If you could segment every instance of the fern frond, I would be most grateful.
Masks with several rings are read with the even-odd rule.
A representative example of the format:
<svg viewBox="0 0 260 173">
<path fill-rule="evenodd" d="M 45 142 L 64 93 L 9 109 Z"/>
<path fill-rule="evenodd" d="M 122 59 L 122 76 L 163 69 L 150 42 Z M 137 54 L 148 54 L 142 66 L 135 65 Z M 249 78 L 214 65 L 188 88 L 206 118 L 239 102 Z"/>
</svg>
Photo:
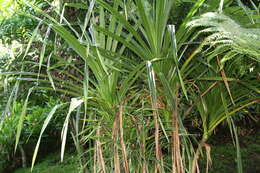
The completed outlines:
<svg viewBox="0 0 260 173">
<path fill-rule="evenodd" d="M 204 14 L 188 23 L 187 26 L 191 28 L 200 27 L 206 27 L 199 32 L 200 34 L 204 33 L 210 33 L 206 40 L 207 45 L 215 46 L 219 44 L 223 44 L 228 47 L 233 51 L 239 54 L 247 55 L 251 58 L 259 62 L 260 62 L 260 29 L 256 28 L 247 28 L 242 26 L 232 19 L 226 15 L 212 12 Z"/>
</svg>

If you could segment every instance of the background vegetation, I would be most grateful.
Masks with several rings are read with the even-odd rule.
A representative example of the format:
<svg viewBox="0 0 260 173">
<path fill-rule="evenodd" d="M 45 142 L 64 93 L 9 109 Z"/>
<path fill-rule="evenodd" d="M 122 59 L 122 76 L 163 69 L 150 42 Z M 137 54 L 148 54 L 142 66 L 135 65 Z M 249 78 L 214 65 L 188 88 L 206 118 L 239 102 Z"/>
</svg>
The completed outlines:
<svg viewBox="0 0 260 173">
<path fill-rule="evenodd" d="M 73 171 L 78 172 L 158 172 L 189 173 L 227 171 L 234 172 L 259 172 L 259 167 L 245 161 L 252 156 L 252 161 L 259 163 L 259 157 L 253 157 L 252 153 L 259 153 L 259 140 L 246 139 L 246 135 L 251 135 L 252 139 L 258 137 L 260 103 L 260 73 L 259 69 L 260 54 L 259 1 L 223 0 L 113 0 L 75 0 L 35 1 L 20 0 L 16 1 L 1 1 L 0 32 L 1 45 L 0 60 L 0 109 L 1 113 L 0 126 L 0 172 L 11 172 L 18 167 L 25 167 L 19 172 L 28 172 L 30 166 L 34 173 L 42 170 L 47 166 L 55 172 Z M 43 160 L 45 156 L 60 149 L 61 164 L 57 164 L 57 153 Z M 232 169 L 223 168 L 225 159 L 233 163 Z M 66 158 L 65 151 L 70 151 L 70 157 Z M 219 162 L 227 152 L 229 156 Z M 41 163 L 34 168 L 35 163 Z M 245 145 L 251 146 L 246 150 Z"/>
</svg>

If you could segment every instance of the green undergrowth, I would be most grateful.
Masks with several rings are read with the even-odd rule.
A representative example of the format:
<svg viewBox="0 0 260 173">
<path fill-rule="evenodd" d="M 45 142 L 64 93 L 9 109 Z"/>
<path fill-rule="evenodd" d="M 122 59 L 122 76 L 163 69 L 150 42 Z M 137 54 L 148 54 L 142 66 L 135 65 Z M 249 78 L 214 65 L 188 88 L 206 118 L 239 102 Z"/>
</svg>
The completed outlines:
<svg viewBox="0 0 260 173">
<path fill-rule="evenodd" d="M 215 140 L 211 147 L 211 153 L 212 165 L 210 169 L 209 168 L 209 173 L 236 173 L 237 171 L 236 154 L 236 149 L 232 143 L 231 141 L 221 143 L 219 139 L 217 145 Z M 240 137 L 240 147 L 242 159 L 243 171 L 245 173 L 256 173 L 260 172 L 260 138 L 259 134 L 256 134 L 248 136 Z M 205 155 L 202 161 L 202 165 L 205 167 L 206 158 Z"/>
<path fill-rule="evenodd" d="M 35 165 L 33 170 L 32 173 L 78 173 L 79 171 L 79 166 L 77 162 L 77 158 L 75 155 L 69 154 L 65 155 L 64 161 L 61 164 L 60 159 L 60 154 L 58 153 L 54 153 L 56 154 L 51 154 L 47 156 L 44 160 Z M 14 173 L 31 173 L 31 172 L 30 168 L 20 168 L 13 172 Z"/>
<path fill-rule="evenodd" d="M 227 137 L 223 137 L 220 139 L 215 139 L 210 143 L 212 164 L 210 170 L 209 168 L 209 173 L 237 173 L 236 160 L 236 149 L 232 143 L 231 139 Z M 64 162 L 60 163 L 60 153 L 53 153 L 55 154 L 50 154 L 41 161 L 35 165 L 34 169 L 33 169 L 32 173 L 79 173 L 79 165 L 77 161 L 77 156 L 73 154 L 66 154 Z M 244 173 L 255 173 L 260 172 L 260 135 L 257 133 L 246 136 L 240 138 L 241 153 L 242 157 L 243 167 Z M 30 173 L 30 168 L 20 168 L 12 173 Z M 201 163 L 202 173 L 207 172 L 202 168 L 205 168 L 206 158 L 204 154 Z"/>
<path fill-rule="evenodd" d="M 232 173 L 237 172 L 236 169 L 236 150 L 233 145 L 226 145 L 222 146 L 212 147 L 212 155 L 211 155 L 213 162 L 212 167 L 209 171 L 209 173 Z M 260 145 L 255 144 L 251 144 L 245 148 L 243 146 L 241 149 L 242 160 L 243 164 L 243 168 L 245 173 L 253 173 L 260 172 Z"/>
</svg>

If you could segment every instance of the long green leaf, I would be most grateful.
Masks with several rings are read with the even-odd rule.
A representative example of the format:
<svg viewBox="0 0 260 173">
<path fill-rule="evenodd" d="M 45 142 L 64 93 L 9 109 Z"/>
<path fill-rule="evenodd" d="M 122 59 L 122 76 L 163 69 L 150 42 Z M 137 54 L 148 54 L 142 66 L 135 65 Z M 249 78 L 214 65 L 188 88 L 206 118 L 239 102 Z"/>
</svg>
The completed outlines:
<svg viewBox="0 0 260 173">
<path fill-rule="evenodd" d="M 67 135 L 68 127 L 70 116 L 73 110 L 74 110 L 83 103 L 83 100 L 80 100 L 76 98 L 72 98 L 71 101 L 68 113 L 64 122 L 64 124 L 62 130 L 61 138 L 62 142 L 61 149 L 61 161 L 63 161 L 65 148 L 66 141 Z"/>
<path fill-rule="evenodd" d="M 62 105 L 61 103 L 60 105 L 56 105 L 47 116 L 42 127 L 37 143 L 35 148 L 32 160 L 31 168 L 31 172 L 34 166 L 37 155 L 41 140 L 43 134 L 45 130 L 53 116 L 57 109 L 61 107 Z"/>
<path fill-rule="evenodd" d="M 26 115 L 27 107 L 29 99 L 29 97 L 31 94 L 34 88 L 30 88 L 28 93 L 24 104 L 22 110 L 20 117 L 19 116 L 19 121 L 17 127 L 16 136 L 15 147 L 15 151 L 16 151 L 19 141 L 20 138 L 23 125 L 24 119 Z"/>
</svg>

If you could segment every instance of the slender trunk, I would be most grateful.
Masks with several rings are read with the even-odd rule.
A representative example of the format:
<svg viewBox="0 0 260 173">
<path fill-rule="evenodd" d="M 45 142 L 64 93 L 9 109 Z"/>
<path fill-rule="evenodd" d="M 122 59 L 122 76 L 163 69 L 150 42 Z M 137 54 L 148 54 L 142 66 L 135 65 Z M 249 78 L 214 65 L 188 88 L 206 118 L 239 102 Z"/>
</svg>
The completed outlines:
<svg viewBox="0 0 260 173">
<path fill-rule="evenodd" d="M 127 159 L 126 148 L 124 141 L 123 128 L 123 117 L 122 119 L 123 111 L 123 107 L 124 106 L 120 105 L 118 116 L 119 116 L 119 125 L 120 137 L 120 141 L 122 149 L 123 164 L 125 172 L 125 173 L 129 173 L 129 168 Z"/>
<path fill-rule="evenodd" d="M 204 148 L 204 146 L 209 144 L 205 144 L 206 140 L 204 139 L 203 139 L 199 142 L 198 147 L 195 153 L 192 165 L 192 173 L 199 173 L 199 169 L 198 162 L 200 154 L 200 152 L 203 146 Z"/>
<path fill-rule="evenodd" d="M 113 125 L 112 133 L 114 145 L 114 172 L 116 173 L 120 173 L 120 164 L 118 150 L 118 143 L 117 145 L 118 137 L 118 125 L 119 117 L 117 112 Z"/>
<path fill-rule="evenodd" d="M 94 158 L 93 169 L 93 173 L 97 173 L 97 144 L 95 141 L 94 148 Z"/>
<path fill-rule="evenodd" d="M 145 146 L 145 140 L 146 140 L 144 136 L 144 128 L 143 123 L 141 124 L 142 123 L 137 123 L 136 119 L 132 117 L 132 119 L 137 128 L 137 134 L 140 138 L 141 139 L 137 142 L 139 142 L 140 150 L 141 157 L 142 161 L 142 173 L 146 173 L 148 172 L 147 169 L 147 164 L 145 156 L 145 151 L 146 153 Z"/>
<path fill-rule="evenodd" d="M 200 149 L 202 148 L 200 144 L 199 145 L 195 153 L 195 154 L 192 165 L 192 173 L 196 173 L 197 172 L 198 173 L 199 172 L 198 161 L 200 153 Z"/>
<path fill-rule="evenodd" d="M 172 128 L 173 126 L 171 142 L 172 142 L 172 162 L 172 173 L 182 173 L 184 172 L 183 168 L 183 164 L 181 154 L 180 145 L 179 128 L 178 108 L 179 101 L 178 96 L 179 98 L 179 84 L 176 84 L 175 104 L 175 106 L 172 115 Z"/>
<path fill-rule="evenodd" d="M 22 167 L 25 168 L 27 167 L 26 161 L 27 163 L 26 159 L 27 161 L 25 151 L 24 150 L 22 146 L 23 145 L 19 145 L 19 149 L 21 154 L 22 163 Z"/>
<path fill-rule="evenodd" d="M 142 173 L 146 173 L 147 171 L 147 165 L 145 155 L 145 139 L 143 139 L 143 134 L 142 134 L 141 147 L 141 151 L 143 159 L 142 168 Z M 142 132 L 141 133 L 145 133 L 143 132 L 144 128 L 142 124 L 140 132 L 141 130 Z"/>
<path fill-rule="evenodd" d="M 106 172 L 105 169 L 105 164 L 102 151 L 101 143 L 99 137 L 100 139 L 101 134 L 100 130 L 101 128 L 99 124 L 97 128 L 97 134 L 96 132 L 98 139 L 96 141 L 96 150 L 97 150 L 96 152 L 98 164 L 101 168 L 101 171 L 99 172 L 104 173 Z"/>
<path fill-rule="evenodd" d="M 153 172 L 157 173 L 155 172 L 159 171 L 159 173 L 163 172 L 161 171 L 161 167 L 163 164 L 163 160 L 160 146 L 159 139 L 159 128 L 158 113 L 156 109 L 158 108 L 153 108 L 153 116 L 154 120 L 155 134 L 155 143 L 156 161 L 157 159 L 155 166 L 155 171 Z"/>
</svg>

